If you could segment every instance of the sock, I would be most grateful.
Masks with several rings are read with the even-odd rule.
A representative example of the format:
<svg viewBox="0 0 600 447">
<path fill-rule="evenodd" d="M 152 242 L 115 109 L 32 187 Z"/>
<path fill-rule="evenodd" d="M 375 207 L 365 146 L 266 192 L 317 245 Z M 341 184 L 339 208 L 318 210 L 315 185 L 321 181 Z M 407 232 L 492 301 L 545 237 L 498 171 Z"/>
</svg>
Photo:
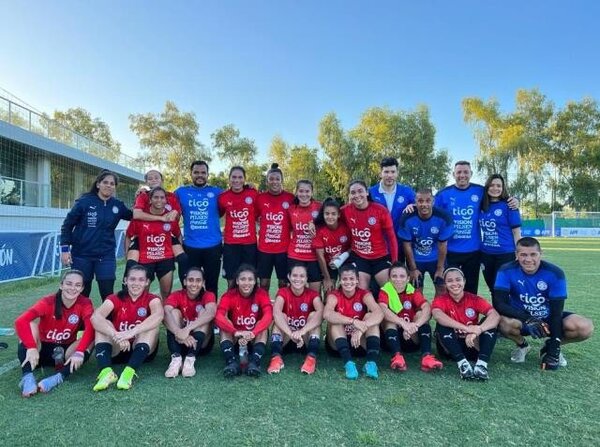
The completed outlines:
<svg viewBox="0 0 600 447">
<path fill-rule="evenodd" d="M 394 354 L 400 353 L 401 347 L 400 349 L 399 332 L 395 329 L 386 329 L 384 335 L 385 339 L 391 352 Z"/>
<path fill-rule="evenodd" d="M 340 337 L 335 340 L 335 345 L 337 350 L 344 362 L 345 363 L 352 360 L 349 343 L 346 337 Z"/>
<path fill-rule="evenodd" d="M 206 335 L 203 331 L 197 331 L 192 333 L 193 338 L 197 341 L 195 350 L 192 348 L 188 349 L 187 355 L 190 356 L 198 357 L 199 354 L 202 348 Z"/>
<path fill-rule="evenodd" d="M 320 339 L 317 335 L 311 335 L 309 339 L 307 350 L 307 354 L 311 356 L 316 358 L 317 356 L 318 351 L 319 347 Z"/>
<path fill-rule="evenodd" d="M 380 338 L 376 336 L 369 336 L 366 340 L 367 349 L 367 353 L 366 357 L 367 361 L 376 361 L 379 355 L 380 349 Z"/>
<path fill-rule="evenodd" d="M 462 348 L 456 336 L 454 329 L 437 324 L 437 329 L 440 343 L 450 354 L 454 361 L 459 362 L 465 360 L 465 356 L 463 352 Z"/>
<path fill-rule="evenodd" d="M 426 323 L 419 327 L 418 332 L 420 346 L 420 350 L 423 357 L 426 355 L 431 354 L 431 335 L 432 331 L 429 323 Z"/>
<path fill-rule="evenodd" d="M 281 356 L 283 347 L 283 338 L 281 334 L 273 333 L 271 339 L 271 352 L 272 356 L 276 356 L 277 355 Z"/>
<path fill-rule="evenodd" d="M 26 357 L 26 353 L 27 349 L 24 347 L 23 343 L 19 343 L 17 352 L 18 358 L 21 365 L 23 363 Z M 23 366 L 21 367 L 23 376 L 29 373 L 32 373 L 32 369 L 30 363 L 28 362 Z"/>
<path fill-rule="evenodd" d="M 488 362 L 497 340 L 497 331 L 493 329 L 480 333 L 482 334 L 479 337 L 479 344 L 480 346 L 478 358 L 483 361 Z"/>
<path fill-rule="evenodd" d="M 178 265 L 177 272 L 178 270 L 178 275 L 180 282 L 183 288 L 183 284 L 185 277 L 185 276 L 189 268 L 189 259 L 187 254 L 186 253 L 182 253 L 175 258 L 175 259 Z"/>
<path fill-rule="evenodd" d="M 222 353 L 225 359 L 226 364 L 228 364 L 235 360 L 235 357 L 234 346 L 232 342 L 228 340 L 225 340 L 221 341 L 220 346 Z"/>
<path fill-rule="evenodd" d="M 254 363 L 258 366 L 260 365 L 261 361 L 266 349 L 266 347 L 265 343 L 260 342 L 253 344 L 253 346 L 251 360 Z"/>
<path fill-rule="evenodd" d="M 95 345 L 96 352 L 96 361 L 99 369 L 101 370 L 112 365 L 112 344 L 110 343 L 102 342 Z"/>
<path fill-rule="evenodd" d="M 134 348 L 129 361 L 127 365 L 128 366 L 135 370 L 139 368 L 150 353 L 150 346 L 146 343 L 138 343 Z"/>
<path fill-rule="evenodd" d="M 167 330 L 167 346 L 169 350 L 169 351 L 173 356 L 173 354 L 181 356 L 182 352 L 183 345 L 178 342 L 177 341 L 174 334 L 171 331 Z"/>
</svg>

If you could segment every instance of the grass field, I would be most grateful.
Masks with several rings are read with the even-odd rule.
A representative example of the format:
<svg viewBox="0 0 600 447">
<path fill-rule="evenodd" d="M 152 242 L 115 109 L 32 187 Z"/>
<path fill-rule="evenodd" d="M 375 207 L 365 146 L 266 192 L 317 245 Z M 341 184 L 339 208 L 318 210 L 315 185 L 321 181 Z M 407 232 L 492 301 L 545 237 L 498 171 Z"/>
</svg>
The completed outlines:
<svg viewBox="0 0 600 447">
<path fill-rule="evenodd" d="M 218 348 L 197 362 L 198 375 L 192 379 L 165 379 L 163 375 L 169 360 L 163 333 L 159 354 L 153 363 L 143 366 L 139 379 L 130 391 L 111 390 L 97 394 L 90 391 L 97 373 L 94 359 L 52 393 L 22 399 L 17 385 L 20 377 L 19 368 L 9 369 L 16 357 L 16 337 L 0 337 L 11 346 L 0 354 L 0 444 L 4 446 L 23 445 L 144 445 L 295 446 L 494 445 L 499 446 L 552 445 L 586 446 L 600 445 L 600 367 L 600 346 L 597 336 L 583 343 L 568 345 L 562 349 L 570 365 L 556 372 L 540 372 L 536 352 L 532 351 L 525 364 L 515 365 L 509 362 L 510 343 L 504 339 L 499 340 L 490 365 L 491 380 L 486 383 L 460 381 L 455 364 L 447 362 L 443 371 L 435 374 L 422 373 L 418 367 L 418 354 L 408 356 L 409 371 L 399 375 L 388 370 L 389 355 L 383 352 L 379 362 L 381 373 L 378 382 L 361 377 L 356 383 L 345 380 L 341 360 L 328 358 L 321 346 L 317 373 L 309 378 L 298 372 L 302 358 L 292 355 L 285 358 L 286 366 L 280 375 L 252 379 L 244 376 L 228 382 L 220 376 L 223 364 Z M 563 267 L 569 281 L 569 298 L 565 309 L 586 315 L 598 323 L 600 317 L 596 285 L 600 279 L 600 241 L 579 239 L 569 240 L 542 240 L 546 259 Z M 56 290 L 56 282 L 43 279 L 0 285 L 0 326 L 11 326 L 16 316 L 41 296 Z M 485 286 L 480 286 L 481 295 L 488 296 Z"/>
</svg>

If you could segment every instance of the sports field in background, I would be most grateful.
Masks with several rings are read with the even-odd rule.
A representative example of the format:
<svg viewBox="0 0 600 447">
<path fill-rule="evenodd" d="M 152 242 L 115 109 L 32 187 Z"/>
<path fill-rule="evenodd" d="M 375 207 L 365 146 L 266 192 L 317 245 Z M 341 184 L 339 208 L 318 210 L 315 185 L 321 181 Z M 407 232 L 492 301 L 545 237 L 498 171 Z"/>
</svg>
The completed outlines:
<svg viewBox="0 0 600 447">
<path fill-rule="evenodd" d="M 412 446 L 487 445 L 503 446 L 548 445 L 591 446 L 600 444 L 600 343 L 598 334 L 584 343 L 566 345 L 563 350 L 569 365 L 555 372 L 540 372 L 536 349 L 531 351 L 525 364 L 513 365 L 508 358 L 513 343 L 499 339 L 490 364 L 490 381 L 485 383 L 460 381 L 454 362 L 446 362 L 443 371 L 428 374 L 419 371 L 419 353 L 406 355 L 409 369 L 406 373 L 393 373 L 389 368 L 389 354 L 383 352 L 379 361 L 380 379 L 374 382 L 362 376 L 355 382 L 345 380 L 341 360 L 327 357 L 322 345 L 315 376 L 305 376 L 300 373 L 301 356 L 285 356 L 286 367 L 280 375 L 226 380 L 221 375 L 223 364 L 217 345 L 209 356 L 200 358 L 196 363 L 197 375 L 191 379 L 166 379 L 163 375 L 169 361 L 163 329 L 159 354 L 153 363 L 144 365 L 131 391 L 118 391 L 115 387 L 99 394 L 91 391 L 97 371 L 93 359 L 61 386 L 47 395 L 36 395 L 29 399 L 21 398 L 18 386 L 20 368 L 10 369 L 16 357 L 16 336 L 0 337 L 10 348 L 0 353 L 0 446 L 29 445 L 108 445 L 137 446 L 143 445 L 294 446 Z M 588 316 L 597 324 L 600 320 L 600 239 L 546 239 L 542 241 L 545 259 L 562 266 L 568 278 L 569 298 L 564 308 Z M 15 317 L 40 297 L 56 290 L 57 282 L 42 279 L 0 285 L 0 327 L 12 326 Z M 481 279 L 480 294 L 490 297 Z M 431 299 L 431 286 L 425 293 Z M 536 348 L 542 343 L 533 341 Z"/>
</svg>

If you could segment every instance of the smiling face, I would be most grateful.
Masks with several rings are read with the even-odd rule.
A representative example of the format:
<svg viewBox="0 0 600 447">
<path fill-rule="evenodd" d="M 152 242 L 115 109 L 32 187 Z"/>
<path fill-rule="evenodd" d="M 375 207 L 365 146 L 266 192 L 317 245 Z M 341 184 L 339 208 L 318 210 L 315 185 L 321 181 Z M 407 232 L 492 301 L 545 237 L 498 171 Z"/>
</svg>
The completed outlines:
<svg viewBox="0 0 600 447">
<path fill-rule="evenodd" d="M 294 292 L 300 292 L 300 293 L 304 290 L 307 285 L 307 271 L 305 267 L 301 266 L 295 266 L 288 275 L 288 279 L 291 287 Z"/>
<path fill-rule="evenodd" d="M 380 175 L 383 185 L 387 187 L 392 187 L 396 184 L 398 176 L 398 167 L 391 165 L 393 166 L 386 166 L 381 169 Z"/>
<path fill-rule="evenodd" d="M 349 197 L 350 201 L 356 208 L 363 209 L 367 208 L 368 204 L 368 193 L 366 189 L 361 183 L 355 183 L 350 186 L 349 193 Z"/>
<path fill-rule="evenodd" d="M 517 245 L 516 252 L 516 257 L 519 264 L 524 272 L 528 274 L 532 274 L 536 273 L 540 266 L 541 261 L 542 257 L 541 249 L 537 246 L 528 247 Z"/>
<path fill-rule="evenodd" d="M 232 191 L 237 192 L 242 191 L 245 183 L 245 176 L 242 170 L 238 169 L 231 170 L 229 177 L 229 184 Z"/>
<path fill-rule="evenodd" d="M 459 164 L 454 167 L 453 176 L 455 180 L 455 186 L 461 189 L 466 189 L 469 185 L 472 173 L 470 166 L 466 164 Z"/>
<path fill-rule="evenodd" d="M 271 172 L 267 177 L 267 185 L 268 191 L 272 194 L 277 195 L 282 192 L 282 175 L 278 172 Z"/>
<path fill-rule="evenodd" d="M 337 228 L 340 216 L 338 208 L 334 206 L 326 206 L 323 211 L 323 215 L 325 223 L 329 228 L 333 229 Z"/>
<path fill-rule="evenodd" d="M 431 193 L 423 193 L 419 192 L 416 196 L 416 204 L 419 216 L 423 218 L 429 218 L 432 214 L 433 198 Z"/>
<path fill-rule="evenodd" d="M 498 178 L 494 178 L 490 183 L 487 192 L 489 196 L 491 201 L 498 201 L 502 195 L 504 187 L 502 180 Z"/>
<path fill-rule="evenodd" d="M 198 164 L 194 165 L 191 171 L 191 176 L 193 184 L 200 187 L 207 185 L 208 175 L 208 167 L 202 164 Z"/>
<path fill-rule="evenodd" d="M 312 199 L 313 190 L 311 185 L 306 183 L 298 183 L 296 190 L 296 196 L 301 206 L 308 206 Z"/>
<path fill-rule="evenodd" d="M 201 290 L 204 286 L 204 279 L 202 273 L 198 270 L 190 270 L 187 274 L 184 280 L 184 284 L 186 288 L 187 293 L 190 298 L 195 298 L 199 294 Z"/>
<path fill-rule="evenodd" d="M 243 271 L 238 274 L 236 279 L 236 283 L 239 291 L 242 296 L 247 297 L 251 295 L 254 290 L 256 283 L 256 277 L 252 271 Z"/>
<path fill-rule="evenodd" d="M 155 170 L 151 170 L 146 173 L 146 181 L 147 185 L 151 188 L 159 187 L 162 186 L 162 178 L 161 173 Z"/>
<path fill-rule="evenodd" d="M 126 277 L 124 282 L 127 287 L 128 293 L 131 298 L 136 299 L 141 296 L 145 289 L 149 284 L 149 280 L 146 272 L 138 269 L 131 269 L 128 273 Z"/>
<path fill-rule="evenodd" d="M 152 191 L 152 194 L 150 198 L 150 202 L 152 210 L 156 212 L 163 212 L 165 208 L 166 202 L 166 195 L 164 191 L 160 190 Z"/>
<path fill-rule="evenodd" d="M 100 181 L 95 184 L 98 189 L 98 195 L 101 199 L 105 200 L 113 196 L 116 188 L 116 182 L 114 176 L 108 175 Z"/>
<path fill-rule="evenodd" d="M 62 299 L 68 302 L 73 301 L 80 295 L 84 288 L 84 279 L 80 274 L 76 273 L 69 273 L 64 277 L 59 286 L 59 288 L 62 292 Z"/>
<path fill-rule="evenodd" d="M 346 270 L 341 273 L 340 278 L 340 285 L 342 290 L 345 295 L 350 297 L 355 293 L 358 286 L 359 281 L 358 276 L 355 271 L 350 270 Z"/>
<path fill-rule="evenodd" d="M 451 270 L 446 273 L 444 278 L 444 282 L 447 290 L 451 297 L 458 300 L 463 297 L 464 291 L 465 281 L 463 276 L 460 271 L 455 270 Z"/>
</svg>

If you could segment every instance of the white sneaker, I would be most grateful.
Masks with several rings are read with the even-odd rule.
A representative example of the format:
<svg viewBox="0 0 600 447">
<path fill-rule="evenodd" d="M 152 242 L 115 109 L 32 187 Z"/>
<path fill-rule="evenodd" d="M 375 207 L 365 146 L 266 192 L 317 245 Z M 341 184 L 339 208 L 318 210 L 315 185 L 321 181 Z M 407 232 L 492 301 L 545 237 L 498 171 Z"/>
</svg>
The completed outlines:
<svg viewBox="0 0 600 447">
<path fill-rule="evenodd" d="M 185 377 L 194 377 L 196 373 L 195 366 L 194 368 L 196 357 L 186 356 L 183 365 L 182 372 L 182 376 Z"/>
<path fill-rule="evenodd" d="M 178 376 L 181 370 L 182 366 L 182 358 L 183 357 L 179 356 L 172 355 L 171 361 L 164 375 L 168 378 L 174 378 Z"/>
<path fill-rule="evenodd" d="M 516 347 L 511 353 L 511 361 L 514 363 L 521 363 L 525 362 L 526 357 L 527 353 L 531 350 L 531 345 L 527 344 L 524 348 Z"/>
<path fill-rule="evenodd" d="M 567 365 L 567 361 L 562 352 L 560 352 L 559 357 L 559 367 L 566 367 Z"/>
</svg>

